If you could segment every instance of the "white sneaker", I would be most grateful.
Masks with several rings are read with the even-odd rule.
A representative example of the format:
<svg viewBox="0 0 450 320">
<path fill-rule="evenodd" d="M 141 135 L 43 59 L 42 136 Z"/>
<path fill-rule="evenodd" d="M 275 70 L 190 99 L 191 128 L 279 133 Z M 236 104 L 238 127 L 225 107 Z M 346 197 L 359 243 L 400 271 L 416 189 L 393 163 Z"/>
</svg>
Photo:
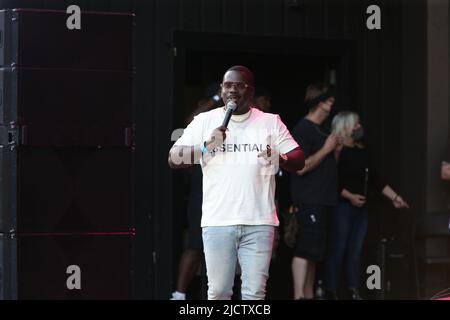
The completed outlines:
<svg viewBox="0 0 450 320">
<path fill-rule="evenodd" d="M 181 293 L 181 292 L 176 291 L 172 293 L 172 298 L 169 299 L 171 300 L 186 300 L 186 295 L 185 293 Z"/>
</svg>

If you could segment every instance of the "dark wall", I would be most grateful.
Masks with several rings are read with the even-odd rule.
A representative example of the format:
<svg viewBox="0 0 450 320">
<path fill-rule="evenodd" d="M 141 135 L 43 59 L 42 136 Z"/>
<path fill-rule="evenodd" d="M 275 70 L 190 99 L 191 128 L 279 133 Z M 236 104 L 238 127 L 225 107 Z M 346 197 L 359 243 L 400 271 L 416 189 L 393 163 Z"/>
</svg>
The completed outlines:
<svg viewBox="0 0 450 320">
<path fill-rule="evenodd" d="M 174 287 L 177 258 L 173 251 L 174 239 L 172 232 L 179 216 L 174 209 L 181 196 L 174 193 L 173 176 L 167 165 L 167 153 L 171 145 L 170 134 L 177 124 L 177 115 L 183 107 L 176 104 L 175 85 L 176 72 L 177 58 L 173 43 L 174 30 L 257 36 L 291 37 L 307 39 L 328 39 L 353 40 L 355 44 L 353 60 L 352 87 L 346 88 L 353 104 L 349 108 L 359 111 L 367 131 L 369 144 L 375 156 L 377 167 L 388 179 L 390 184 L 410 202 L 412 215 L 424 210 L 425 167 L 423 163 L 426 137 L 425 125 L 426 97 L 425 75 L 426 71 L 425 0 L 340 0 L 318 0 L 296 1 L 304 6 L 289 6 L 295 1 L 263 0 L 126 0 L 14 1 L 0 1 L 2 8 L 23 7 L 64 9 L 71 4 L 79 4 L 83 10 L 131 11 L 136 13 L 136 130 L 137 197 L 136 208 L 138 265 L 136 271 L 138 297 L 166 299 Z M 374 218 L 372 234 L 375 239 L 386 233 L 391 233 L 393 209 L 380 199 L 371 209 Z M 382 12 L 382 30 L 369 31 L 366 27 L 366 8 L 373 4 L 380 5 Z"/>
</svg>

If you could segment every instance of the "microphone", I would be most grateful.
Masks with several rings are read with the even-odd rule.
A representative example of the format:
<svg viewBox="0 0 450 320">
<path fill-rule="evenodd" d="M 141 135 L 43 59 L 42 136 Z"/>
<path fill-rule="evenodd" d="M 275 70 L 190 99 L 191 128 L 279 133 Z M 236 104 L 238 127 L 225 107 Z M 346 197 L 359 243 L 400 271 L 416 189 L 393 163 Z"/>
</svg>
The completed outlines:
<svg viewBox="0 0 450 320">
<path fill-rule="evenodd" d="M 226 105 L 226 112 L 225 117 L 223 121 L 222 126 L 227 127 L 230 120 L 233 112 L 236 110 L 237 106 L 237 104 L 233 101 L 230 100 Z"/>
</svg>

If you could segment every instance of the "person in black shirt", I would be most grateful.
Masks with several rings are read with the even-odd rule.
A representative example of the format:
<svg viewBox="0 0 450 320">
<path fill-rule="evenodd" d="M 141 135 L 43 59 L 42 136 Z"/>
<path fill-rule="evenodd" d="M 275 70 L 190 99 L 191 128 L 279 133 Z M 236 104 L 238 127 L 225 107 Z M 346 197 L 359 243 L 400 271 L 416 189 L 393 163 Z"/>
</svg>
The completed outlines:
<svg viewBox="0 0 450 320">
<path fill-rule="evenodd" d="M 292 270 L 294 285 L 294 299 L 310 299 L 314 298 L 313 288 L 315 279 L 316 263 L 323 260 L 326 252 L 328 217 L 332 207 L 337 203 L 337 180 L 336 163 L 333 151 L 336 147 L 337 141 L 335 135 L 329 135 L 320 127 L 329 115 L 334 101 L 334 97 L 326 84 L 315 84 L 308 87 L 306 92 L 305 103 L 309 110 L 309 114 L 296 125 L 292 135 L 304 152 L 306 160 L 304 169 L 291 175 L 291 197 L 296 206 L 296 216 L 298 227 L 292 263 Z"/>
<path fill-rule="evenodd" d="M 340 272 L 344 256 L 346 257 L 345 265 L 346 285 L 351 299 L 357 300 L 361 299 L 358 291 L 360 279 L 360 256 L 364 238 L 367 230 L 368 219 L 367 204 L 367 195 L 369 186 L 375 188 L 392 201 L 393 206 L 398 209 L 409 207 L 399 194 L 394 191 L 388 184 L 384 183 L 369 164 L 369 155 L 367 150 L 360 142 L 363 136 L 363 130 L 357 114 L 349 111 L 343 111 L 336 115 L 332 122 L 332 132 L 338 139 L 339 145 L 336 152 L 338 161 L 338 204 L 333 211 L 330 221 L 330 232 L 329 251 L 325 265 L 325 282 L 328 299 L 336 299 Z"/>
</svg>

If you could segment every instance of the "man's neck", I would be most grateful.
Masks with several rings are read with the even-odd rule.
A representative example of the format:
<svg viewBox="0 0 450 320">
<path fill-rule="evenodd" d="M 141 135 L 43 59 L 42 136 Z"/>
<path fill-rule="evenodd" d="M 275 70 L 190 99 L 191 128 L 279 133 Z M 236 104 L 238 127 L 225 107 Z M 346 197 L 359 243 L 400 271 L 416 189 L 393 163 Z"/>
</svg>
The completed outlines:
<svg viewBox="0 0 450 320">
<path fill-rule="evenodd" d="M 311 112 L 306 116 L 306 120 L 307 119 L 312 122 L 318 125 L 321 125 L 325 119 L 317 112 Z"/>
<path fill-rule="evenodd" d="M 233 115 L 241 115 L 247 113 L 250 109 L 250 104 L 248 104 L 241 109 L 242 110 L 236 110 L 234 113 L 233 111 Z"/>
</svg>

